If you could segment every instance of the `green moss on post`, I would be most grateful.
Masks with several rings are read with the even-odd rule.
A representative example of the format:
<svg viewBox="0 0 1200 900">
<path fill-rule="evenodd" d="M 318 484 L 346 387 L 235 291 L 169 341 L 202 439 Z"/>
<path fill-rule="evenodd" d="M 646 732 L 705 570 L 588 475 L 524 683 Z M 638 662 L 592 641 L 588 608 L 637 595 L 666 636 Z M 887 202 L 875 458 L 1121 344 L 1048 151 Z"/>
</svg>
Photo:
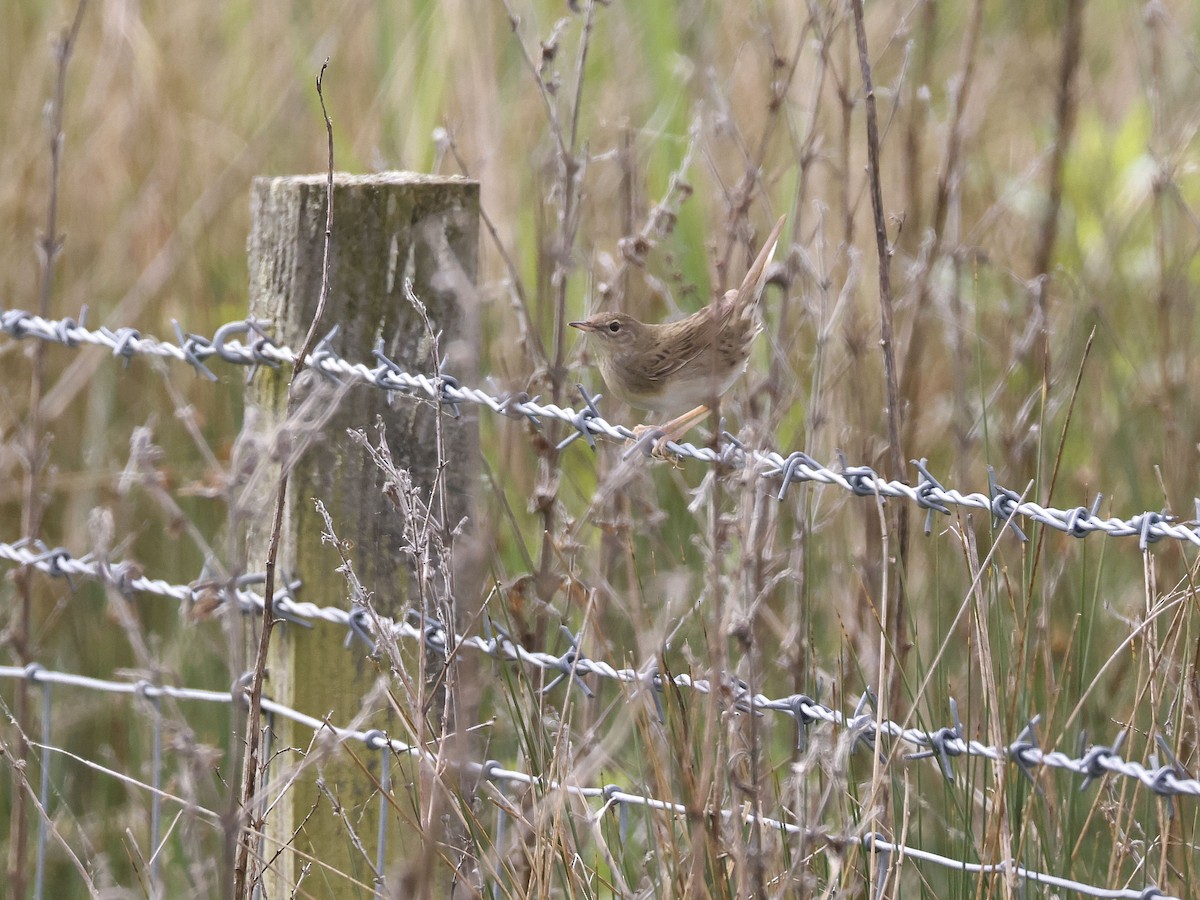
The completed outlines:
<svg viewBox="0 0 1200 900">
<path fill-rule="evenodd" d="M 407 278 L 424 304 L 453 374 L 470 379 L 478 345 L 474 315 L 464 315 L 464 305 L 472 303 L 478 250 L 479 184 L 463 179 L 388 173 L 373 176 L 335 175 L 329 300 L 319 333 L 340 327 L 334 346 L 344 357 L 373 364 L 371 352 L 380 338 L 389 357 L 407 370 L 430 372 L 433 366 L 426 326 L 404 295 Z M 317 406 L 323 421 L 292 465 L 279 558 L 279 572 L 304 581 L 300 599 L 348 608 L 349 589 L 335 550 L 321 543 L 322 523 L 312 499 L 323 501 L 378 612 L 396 617 L 409 605 L 410 565 L 401 550 L 403 524 L 384 496 L 384 476 L 346 431 L 363 428 L 373 440 L 375 419 L 382 418 L 397 465 L 411 471 L 414 485 L 427 496 L 438 465 L 433 407 L 402 400 L 390 406 L 385 392 L 360 384 Z M 280 852 L 268 873 L 268 896 L 288 896 L 309 855 L 367 885 L 372 885 L 378 810 L 379 755 L 359 744 L 324 754 L 309 730 L 275 718 L 267 860 L 285 843 L 300 852 Z M 298 350 L 315 312 L 320 292 L 326 216 L 326 175 L 255 179 L 252 192 L 252 227 L 249 240 L 250 316 L 267 321 L 275 339 Z M 361 713 L 378 671 L 362 640 L 345 645 L 346 631 L 320 622 L 312 630 L 287 624 L 274 631 L 265 695 L 319 718 L 345 725 Z M 470 420 L 442 417 L 447 451 L 449 522 L 466 517 L 478 437 Z M 284 421 L 288 371 L 260 371 L 247 391 L 247 419 L 268 435 Z M 371 894 L 315 863 L 305 877 L 304 888 L 318 896 L 357 897 Z M 270 512 L 269 501 L 248 526 L 248 560 L 259 570 L 266 554 Z M 312 746 L 312 757 L 296 782 L 280 795 L 279 773 L 299 765 Z M 378 700 L 361 728 L 389 728 Z M 316 786 L 318 775 L 343 808 L 344 820 Z M 298 425 L 285 445 L 303 445 L 305 425 Z M 355 847 L 344 821 L 353 827 L 367 854 Z M 348 755 L 347 748 L 370 767 L 370 777 Z"/>
</svg>

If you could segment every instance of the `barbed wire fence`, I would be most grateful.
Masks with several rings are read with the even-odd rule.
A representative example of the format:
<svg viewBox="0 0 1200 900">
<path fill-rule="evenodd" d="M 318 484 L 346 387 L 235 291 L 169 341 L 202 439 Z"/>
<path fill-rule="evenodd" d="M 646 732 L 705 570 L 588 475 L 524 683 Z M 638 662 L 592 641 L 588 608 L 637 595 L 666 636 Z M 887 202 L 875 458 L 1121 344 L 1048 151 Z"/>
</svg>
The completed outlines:
<svg viewBox="0 0 1200 900">
<path fill-rule="evenodd" d="M 782 714 L 795 722 L 801 749 L 811 728 L 824 724 L 845 730 L 854 746 L 885 740 L 910 747 L 907 759 L 932 759 L 949 782 L 955 779 L 953 759 L 971 757 L 1014 766 L 1031 780 L 1040 767 L 1078 776 L 1081 790 L 1108 774 L 1132 779 L 1161 798 L 1200 796 L 1200 786 L 1158 737 L 1165 762 L 1146 765 L 1119 755 L 1125 731 L 1112 746 L 1093 745 L 1074 755 L 1038 745 L 1035 718 L 1006 746 L 968 740 L 951 699 L 953 725 L 927 730 L 875 718 L 868 694 L 849 715 L 801 693 L 775 698 L 753 692 L 746 683 L 721 673 L 712 678 L 661 675 L 655 668 L 621 668 L 580 654 L 575 636 L 567 634 L 571 649 L 560 655 L 524 648 L 497 624 L 485 619 L 485 635 L 453 634 L 414 610 L 395 620 L 381 618 L 363 605 L 346 610 L 296 599 L 301 583 L 286 580 L 273 597 L 273 612 L 297 626 L 337 625 L 376 650 L 383 639 L 421 641 L 428 652 L 445 655 L 451 647 L 471 650 L 501 662 L 514 662 L 554 675 L 543 691 L 562 685 L 590 693 L 587 676 L 646 687 L 655 698 L 668 685 L 704 694 L 719 691 L 737 712 Z M 779 485 L 776 496 L 783 501 L 791 484 L 809 483 L 836 487 L 855 495 L 913 502 L 927 512 L 925 532 L 930 533 L 935 514 L 950 515 L 954 507 L 984 511 L 1021 541 L 1028 540 L 1021 524 L 1039 524 L 1081 540 L 1093 534 L 1137 538 L 1141 551 L 1166 538 L 1200 546 L 1200 500 L 1195 520 L 1184 521 L 1162 512 L 1144 511 L 1125 518 L 1101 516 L 1102 495 L 1091 506 L 1066 509 L 1043 506 L 998 483 L 990 469 L 988 494 L 945 488 L 921 460 L 912 463 L 920 478 L 915 485 L 884 478 L 868 466 L 824 466 L 806 453 L 753 449 L 725 432 L 718 450 L 671 440 L 665 447 L 681 458 L 744 469 Z M 460 404 L 474 404 L 500 415 L 522 418 L 540 428 L 550 418 L 572 427 L 560 449 L 581 437 L 594 447 L 596 437 L 632 442 L 625 454 L 650 453 L 663 433 L 611 423 L 600 414 L 597 401 L 580 386 L 581 410 L 545 403 L 524 393 L 501 395 L 461 384 L 447 373 L 407 373 L 376 347 L 374 365 L 348 360 L 333 350 L 336 327 L 306 357 L 308 366 L 336 383 L 353 382 L 443 405 L 458 416 Z M 265 323 L 249 319 L 227 322 L 208 337 L 187 333 L 175 322 L 176 342 L 161 341 L 130 328 L 88 328 L 86 308 L 78 318 L 48 319 L 19 310 L 0 310 L 0 331 L 15 339 L 35 339 L 73 348 L 98 345 L 127 361 L 144 355 L 186 363 L 203 379 L 218 380 L 207 362 L 220 361 L 254 370 L 293 364 L 296 352 L 272 340 Z M 253 574 L 225 581 L 203 577 L 187 585 L 147 576 L 134 563 L 99 560 L 18 536 L 10 543 L 0 539 L 0 559 L 59 578 L 96 580 L 124 594 L 143 592 L 171 598 L 186 607 L 215 599 L 244 613 L 261 613 L 265 599 L 251 588 L 265 580 Z M 720 816 L 752 821 L 784 834 L 804 834 L 834 845 L 856 844 L 888 861 L 898 854 L 961 872 L 1003 874 L 1096 897 L 1167 897 L 1154 885 L 1141 889 L 1099 887 L 1026 868 L 1011 859 L 982 864 L 958 860 L 887 840 L 880 834 L 846 835 L 820 834 L 782 819 L 724 809 Z M 0 668 L 0 678 L 23 679 L 42 686 L 46 708 L 42 737 L 42 818 L 38 833 L 37 896 L 41 897 L 49 796 L 48 755 L 62 750 L 53 745 L 49 709 L 53 684 L 112 693 L 229 704 L 240 699 L 240 680 L 229 692 L 90 678 L 33 665 Z M 681 804 L 612 785 L 592 786 L 552 782 L 487 761 L 461 761 L 463 773 L 495 781 L 539 785 L 602 804 L 594 816 L 639 805 L 677 815 L 687 812 Z M 432 760 L 433 751 L 388 738 L 383 732 L 342 728 L 266 699 L 263 710 L 383 753 Z M 155 731 L 151 791 L 155 824 L 161 799 L 179 800 L 161 791 L 161 736 Z M 386 816 L 381 816 L 377 877 L 382 878 Z"/>
<path fill-rule="evenodd" d="M 1023 541 L 1026 537 L 1017 520 L 1040 524 L 1079 539 L 1098 532 L 1113 537 L 1137 537 L 1140 550 L 1166 537 L 1200 546 L 1200 499 L 1194 520 L 1182 521 L 1164 512 L 1144 511 L 1125 518 L 1100 516 L 1103 495 L 1097 495 L 1091 507 L 1053 508 L 1023 499 L 1021 493 L 997 483 L 989 471 L 989 494 L 948 489 L 930 473 L 924 460 L 911 462 L 921 477 L 915 485 L 885 478 L 868 466 L 842 464 L 834 470 L 801 451 L 788 453 L 750 448 L 726 431 L 720 450 L 671 440 L 664 446 L 679 457 L 704 463 L 749 468 L 765 479 L 780 482 L 777 496 L 782 500 L 791 484 L 810 483 L 835 486 L 856 495 L 911 501 L 927 511 L 926 534 L 931 530 L 934 512 L 949 515 L 951 507 L 986 511 Z M 376 347 L 374 366 L 348 360 L 332 349 L 338 330 L 335 325 L 307 357 L 306 366 L 335 381 L 349 379 L 392 393 L 418 396 L 450 407 L 456 415 L 462 402 L 485 407 L 495 413 L 524 418 L 540 428 L 542 419 L 557 419 L 575 430 L 559 444 L 560 448 L 582 437 L 592 445 L 597 436 L 634 443 L 625 453 L 650 453 L 664 433 L 654 428 L 640 431 L 604 420 L 593 398 L 580 388 L 584 407 L 578 410 L 543 403 L 523 392 L 499 396 L 460 383 L 449 374 L 415 374 L 403 370 Z M 261 366 L 293 365 L 296 355 L 291 348 L 276 344 L 262 323 L 250 319 L 231 321 L 219 327 L 211 338 L 187 333 L 175 322 L 177 343 L 162 341 L 131 328 L 87 328 L 85 308 L 79 318 L 46 319 L 21 310 L 0 310 L 0 331 L 18 339 L 32 338 L 71 347 L 90 345 L 104 347 L 125 360 L 142 355 L 188 363 L 202 378 L 217 380 L 205 362 L 215 359 L 254 370 Z"/>
<path fill-rule="evenodd" d="M 449 634 L 444 627 L 411 608 L 400 622 L 376 615 L 363 605 L 350 610 L 297 601 L 294 593 L 302 586 L 294 580 L 275 593 L 272 610 L 281 618 L 296 625 L 333 624 L 347 628 L 347 640 L 359 639 L 375 650 L 382 638 L 422 641 L 428 651 L 444 656 L 450 648 L 471 650 L 501 662 L 516 662 L 555 675 L 545 690 L 570 682 L 590 693 L 584 675 L 644 686 L 660 695 L 668 684 L 706 694 L 716 690 L 732 698 L 732 709 L 743 712 L 770 712 L 785 715 L 798 723 L 801 748 L 810 727 L 823 723 L 848 730 L 857 741 L 869 744 L 882 736 L 914 747 L 910 759 L 934 757 L 947 780 L 953 780 L 952 759 L 969 755 L 1000 763 L 1011 762 L 1028 775 L 1040 767 L 1057 769 L 1082 777 L 1084 787 L 1107 773 L 1132 778 L 1161 797 L 1182 795 L 1200 797 L 1200 781 L 1189 776 L 1164 745 L 1160 746 L 1169 762 L 1152 767 L 1120 758 L 1118 746 L 1094 745 L 1078 756 L 1037 746 L 1035 717 L 1008 746 L 994 746 L 966 739 L 952 699 L 954 725 L 931 730 L 908 727 L 888 720 L 879 721 L 868 711 L 871 698 L 865 694 L 852 715 L 830 708 L 805 693 L 773 698 L 754 692 L 740 679 L 724 678 L 716 682 L 686 674 L 665 677 L 655 669 L 622 668 L 579 654 L 577 637 L 567 634 L 572 649 L 561 655 L 527 649 L 513 640 L 497 622 L 485 620 L 491 635 Z M 0 543 L 0 559 L 33 567 L 52 577 L 94 579 L 125 593 L 132 591 L 151 593 L 180 601 L 182 609 L 215 593 L 241 612 L 262 614 L 263 597 L 246 586 L 262 582 L 262 575 L 245 575 L 223 585 L 210 581 L 181 585 L 144 577 L 129 578 L 131 563 L 102 564 L 85 558 L 77 559 L 61 548 L 45 549 L 26 543 Z"/>
<path fill-rule="evenodd" d="M 834 847 L 855 844 L 883 858 L 885 869 L 891 856 L 898 854 L 963 873 L 982 874 L 1009 874 L 1027 882 L 1068 889 L 1091 897 L 1174 900 L 1153 886 L 1142 890 L 1106 888 L 1026 868 L 1009 859 L 990 863 L 969 863 L 893 841 L 878 833 L 837 835 L 810 829 L 780 819 L 722 808 L 720 817 L 758 824 L 785 835 L 804 835 Z M 180 700 L 227 704 L 244 702 L 245 679 L 239 679 L 228 692 L 151 684 L 148 680 L 118 682 L 49 670 L 36 663 L 25 667 L 0 666 L 0 679 L 25 679 L 42 687 L 45 707 L 50 709 L 52 688 L 56 685 L 144 698 L 152 702 L 164 697 Z M 463 774 L 492 781 L 540 787 L 602 804 L 593 814 L 596 819 L 615 809 L 621 814 L 628 807 L 641 806 L 679 816 L 688 814 L 683 804 L 627 790 L 616 784 L 599 786 L 557 781 L 502 767 L 496 760 L 480 762 L 468 761 L 457 764 Z M 383 754 L 385 765 L 393 757 L 414 757 L 433 764 L 439 759 L 435 751 L 389 738 L 383 731 L 344 728 L 265 698 L 261 703 L 265 713 L 288 718 L 313 730 L 315 735 L 328 734 L 340 742 L 355 741 Z M 151 785 L 145 785 L 95 763 L 75 757 L 77 761 L 150 792 L 153 811 L 151 831 L 152 845 L 157 846 L 160 837 L 158 824 L 161 802 L 189 803 L 162 790 L 161 734 L 156 730 Z M 43 753 L 40 803 L 44 812 L 51 804 L 48 774 L 50 754 L 66 752 L 54 746 L 50 715 L 43 718 L 42 740 L 32 744 Z M 38 833 L 37 896 L 41 896 L 44 850 L 47 837 L 47 817 L 43 814 Z M 381 831 L 375 866 L 377 879 L 385 869 L 387 816 L 381 816 Z M 200 810 L 215 820 L 221 816 L 213 810 Z M 498 817 L 507 815 L 503 806 L 496 806 Z"/>
</svg>

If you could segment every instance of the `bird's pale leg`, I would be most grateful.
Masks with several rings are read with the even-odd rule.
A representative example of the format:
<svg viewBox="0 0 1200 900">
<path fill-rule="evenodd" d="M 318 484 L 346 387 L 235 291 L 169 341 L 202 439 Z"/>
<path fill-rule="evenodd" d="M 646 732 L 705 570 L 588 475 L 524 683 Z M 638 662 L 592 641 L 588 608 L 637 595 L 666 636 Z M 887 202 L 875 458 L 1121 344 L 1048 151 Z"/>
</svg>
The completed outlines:
<svg viewBox="0 0 1200 900">
<path fill-rule="evenodd" d="M 702 420 L 710 411 L 710 407 L 706 405 L 699 405 L 692 410 L 677 417 L 661 427 L 665 433 L 664 440 L 676 440 L 683 436 Z"/>
</svg>

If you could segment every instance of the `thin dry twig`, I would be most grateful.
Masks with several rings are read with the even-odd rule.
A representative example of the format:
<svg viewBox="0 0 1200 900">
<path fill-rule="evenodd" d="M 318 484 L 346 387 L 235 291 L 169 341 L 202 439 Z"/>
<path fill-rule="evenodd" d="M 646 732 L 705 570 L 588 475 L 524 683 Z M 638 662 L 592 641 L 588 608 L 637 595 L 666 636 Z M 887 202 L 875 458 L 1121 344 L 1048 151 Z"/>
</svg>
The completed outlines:
<svg viewBox="0 0 1200 900">
<path fill-rule="evenodd" d="M 853 0 L 852 5 L 859 62 L 865 97 L 868 171 L 879 271 L 880 343 L 884 361 L 889 447 L 889 467 L 896 478 L 904 469 L 900 424 L 900 400 L 894 348 L 893 307 L 890 278 L 890 249 L 883 206 L 879 158 L 879 138 L 875 99 L 865 26 L 862 0 Z M 903 682 L 901 674 L 907 649 L 904 575 L 908 541 L 908 509 L 898 509 L 895 514 L 895 565 L 887 565 L 882 581 L 881 618 L 878 688 L 881 698 L 886 690 L 889 697 L 888 708 L 895 708 Z M 877 755 L 874 783 L 879 789 L 878 800 L 883 822 L 889 821 L 887 799 L 890 793 L 890 783 L 882 778 L 879 769 L 880 761 Z M 888 518 L 880 504 L 879 515 L 882 540 L 881 554 L 886 562 L 890 558 L 889 547 L 891 539 L 887 525 Z M 886 652 L 889 642 L 894 656 L 891 660 Z M 885 707 L 880 705 L 880 716 Z"/>
<path fill-rule="evenodd" d="M 1066 19 L 1062 31 L 1063 38 L 1056 103 L 1055 125 L 1056 131 L 1049 167 L 1047 197 L 1032 266 L 1034 293 L 1040 325 L 1040 339 L 1035 349 L 1034 369 L 1047 383 L 1051 364 L 1047 299 L 1047 281 L 1057 240 L 1064 185 L 1064 174 L 1066 155 L 1073 137 L 1076 117 L 1075 81 L 1081 59 L 1084 0 L 1067 0 Z"/>
<path fill-rule="evenodd" d="M 243 764 L 238 822 L 250 816 L 257 791 L 262 689 L 274 620 L 273 603 L 275 576 L 290 469 L 286 465 L 281 472 L 276 495 L 265 569 L 264 604 L 257 653 L 248 694 L 248 710 L 246 732 L 246 751 Z M 326 222 L 320 294 L 316 311 L 300 351 L 296 358 L 287 387 L 287 409 L 289 417 L 294 410 L 296 400 L 293 388 L 315 343 L 330 291 L 330 256 L 333 228 L 333 192 L 334 156 L 332 123 L 327 111 L 323 94 L 323 79 L 329 63 L 326 57 L 316 78 L 316 87 L 325 123 L 328 149 Z M 261 822 L 242 832 L 233 875 L 234 897 L 247 897 L 255 879 L 247 876 L 254 833 L 261 830 Z"/>
<path fill-rule="evenodd" d="M 874 90 L 864 21 L 862 0 L 853 0 L 853 9 L 860 67 L 864 88 L 868 150 L 868 168 L 879 272 L 880 323 L 881 335 L 880 344 L 884 359 L 889 446 L 888 451 L 889 466 L 893 477 L 901 477 L 905 468 L 901 437 L 901 410 L 894 345 L 893 304 L 890 275 L 891 252 L 886 227 L 879 162 L 879 138 Z M 896 670 L 902 669 L 907 649 L 904 573 L 908 547 L 908 509 L 898 508 L 895 515 L 897 564 L 891 588 L 893 602 L 889 607 L 885 626 L 897 657 Z M 895 678 L 893 685 L 898 686 L 901 682 Z"/>
<path fill-rule="evenodd" d="M 56 825 L 54 819 L 42 805 L 32 784 L 23 776 L 24 766 L 19 764 L 17 759 L 10 751 L 9 746 L 5 741 L 0 741 L 0 754 L 16 775 L 22 775 L 17 784 L 23 802 L 26 798 L 47 826 L 48 833 L 52 834 L 74 866 L 82 881 L 92 897 L 100 896 L 87 868 L 79 858 Z M 19 747 L 41 747 L 36 743 L 28 740 L 27 736 L 22 733 Z M 48 748 L 60 752 L 66 752 L 56 748 Z M 17 799 L 14 795 L 14 806 Z"/>
<path fill-rule="evenodd" d="M 79 0 L 71 25 L 60 33 L 55 43 L 56 76 L 54 94 L 46 113 L 50 140 L 50 166 L 45 229 L 38 242 L 39 274 L 38 311 L 44 318 L 49 315 L 56 265 L 64 240 L 58 229 L 59 188 L 62 160 L 65 97 L 68 66 L 79 34 L 87 0 Z M 32 348 L 28 418 L 25 430 L 25 469 L 21 523 L 22 534 L 31 540 L 39 537 L 43 520 L 42 477 L 48 454 L 41 409 L 45 375 L 44 360 L 45 347 L 40 343 Z M 23 783 L 28 746 L 23 734 L 18 731 L 14 764 L 7 867 L 8 884 L 15 896 L 24 896 L 28 837 Z M 33 658 L 29 644 L 33 601 L 32 580 L 33 568 L 25 567 L 17 572 L 18 604 L 3 638 L 23 666 L 29 664 Z M 16 722 L 26 722 L 29 712 L 28 686 L 23 680 L 17 685 L 14 705 Z"/>
</svg>

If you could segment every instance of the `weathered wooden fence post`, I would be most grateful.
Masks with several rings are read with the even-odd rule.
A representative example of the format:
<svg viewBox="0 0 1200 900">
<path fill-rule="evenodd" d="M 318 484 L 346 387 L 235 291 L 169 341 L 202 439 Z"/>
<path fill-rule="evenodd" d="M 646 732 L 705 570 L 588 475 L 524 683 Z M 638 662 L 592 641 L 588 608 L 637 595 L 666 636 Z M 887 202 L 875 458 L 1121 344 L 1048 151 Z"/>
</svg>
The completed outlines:
<svg viewBox="0 0 1200 900">
<path fill-rule="evenodd" d="M 335 347 L 345 357 L 373 364 L 371 352 L 381 338 L 387 355 L 406 370 L 430 372 L 433 365 L 427 326 L 405 295 L 405 281 L 410 279 L 456 376 L 474 377 L 477 317 L 470 314 L 477 263 L 479 199 L 478 183 L 459 178 L 387 173 L 371 176 L 335 175 L 330 297 L 320 332 L 339 326 Z M 373 439 L 375 419 L 382 418 L 396 465 L 410 471 L 414 486 L 427 497 L 439 466 L 434 418 L 442 413 L 449 528 L 468 514 L 478 442 L 472 414 L 454 420 L 430 405 L 399 398 L 391 405 L 386 392 L 361 384 L 339 393 L 327 420 L 291 470 L 278 571 L 303 580 L 301 599 L 346 608 L 349 591 L 336 551 L 320 542 L 323 525 L 312 499 L 322 500 L 378 613 L 399 618 L 410 602 L 410 561 L 401 550 L 404 522 L 384 496 L 384 476 L 346 429 L 364 429 Z M 278 783 L 272 793 L 264 857 L 274 859 L 268 877 L 268 896 L 287 896 L 310 858 L 372 886 L 381 755 L 358 745 L 341 749 L 318 766 L 327 795 L 317 788 L 318 767 L 310 765 L 280 797 Z M 320 290 L 326 215 L 326 175 L 255 179 L 252 192 L 252 226 L 249 240 L 250 316 L 269 321 L 274 339 L 298 350 L 314 314 Z M 316 717 L 343 725 L 359 714 L 379 671 L 363 641 L 354 639 L 347 650 L 345 630 L 319 623 L 310 629 L 288 624 L 275 630 L 264 694 Z M 265 435 L 285 417 L 287 372 L 262 371 L 247 393 L 247 422 L 260 421 Z M 312 742 L 311 731 L 274 718 L 273 774 L 297 764 Z M 370 896 L 344 878 L 314 863 L 305 877 L 305 889 L 319 896 Z M 270 506 L 249 527 L 247 555 L 253 569 L 265 559 Z M 387 729 L 383 702 L 376 702 L 376 716 L 362 727 Z M 373 772 L 369 776 L 349 755 L 348 748 Z M 347 824 L 361 837 L 361 849 L 354 846 Z M 329 793 L 337 799 L 343 813 L 333 811 Z"/>
</svg>

